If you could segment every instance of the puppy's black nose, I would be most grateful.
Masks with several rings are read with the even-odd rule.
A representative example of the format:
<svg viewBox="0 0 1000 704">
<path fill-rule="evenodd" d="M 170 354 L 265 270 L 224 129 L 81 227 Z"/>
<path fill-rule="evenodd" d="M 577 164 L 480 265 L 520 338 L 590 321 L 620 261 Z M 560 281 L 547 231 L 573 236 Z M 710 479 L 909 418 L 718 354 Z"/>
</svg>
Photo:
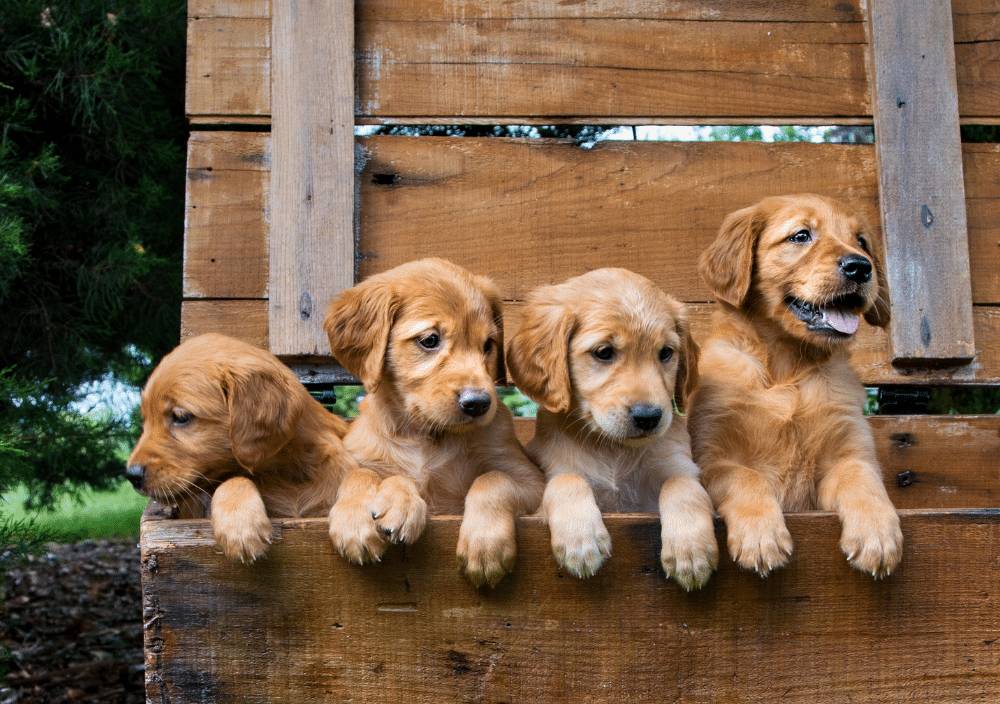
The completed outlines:
<svg viewBox="0 0 1000 704">
<path fill-rule="evenodd" d="M 638 404 L 630 408 L 630 414 L 633 425 L 640 430 L 649 431 L 655 429 L 659 424 L 663 414 L 662 410 L 659 406 L 650 404 Z"/>
<path fill-rule="evenodd" d="M 477 389 L 467 389 L 462 391 L 458 398 L 458 404 L 463 413 L 474 418 L 482 416 L 489 411 L 491 404 L 491 397 L 489 393 L 483 390 Z"/>
<path fill-rule="evenodd" d="M 145 468 L 143 465 L 133 464 L 127 466 L 125 472 L 126 477 L 135 489 L 140 489 L 143 483 L 145 474 Z"/>
<path fill-rule="evenodd" d="M 860 255 L 849 255 L 839 259 L 839 266 L 844 276 L 848 279 L 857 283 L 866 283 L 871 279 L 872 263 L 866 258 Z"/>
</svg>

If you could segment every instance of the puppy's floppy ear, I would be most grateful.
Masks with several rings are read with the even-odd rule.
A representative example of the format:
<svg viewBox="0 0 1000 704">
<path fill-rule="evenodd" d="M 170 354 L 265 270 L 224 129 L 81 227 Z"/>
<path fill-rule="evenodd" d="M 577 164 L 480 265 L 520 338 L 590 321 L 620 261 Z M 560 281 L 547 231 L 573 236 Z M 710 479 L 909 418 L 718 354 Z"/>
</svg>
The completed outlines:
<svg viewBox="0 0 1000 704">
<path fill-rule="evenodd" d="M 883 241 L 881 236 L 875 234 L 865 223 L 864 228 L 864 235 L 874 267 L 878 284 L 878 293 L 875 303 L 864 315 L 865 320 L 872 326 L 886 328 L 890 321 L 890 295 L 887 281 Z"/>
<path fill-rule="evenodd" d="M 494 381 L 497 385 L 507 386 L 507 381 L 504 346 L 503 300 L 492 281 L 476 275 L 475 280 L 489 301 L 492 317 L 498 331 L 497 340 L 497 369 Z"/>
<path fill-rule="evenodd" d="M 757 243 L 766 221 L 766 214 L 756 205 L 729 214 L 725 219 L 715 240 L 702 254 L 699 260 L 699 272 L 709 288 L 717 298 L 738 308 L 745 302 L 751 286 Z"/>
<path fill-rule="evenodd" d="M 569 371 L 569 344 L 573 326 L 573 319 L 564 305 L 559 303 L 554 293 L 546 299 L 545 292 L 556 287 L 545 287 L 534 294 L 525 309 L 521 327 L 512 339 L 507 354 L 507 365 L 514 383 L 521 391 L 551 412 L 562 412 L 569 409 L 571 398 L 571 389 Z"/>
<path fill-rule="evenodd" d="M 680 357 L 675 385 L 675 402 L 680 413 L 686 412 L 687 401 L 695 390 L 699 382 L 699 373 L 698 368 L 700 356 L 700 349 L 691 332 L 691 326 L 686 312 L 681 316 L 677 318 L 676 329 L 681 339 Z"/>
<path fill-rule="evenodd" d="M 375 277 L 359 284 L 339 295 L 329 306 L 324 324 L 333 355 L 344 367 L 361 381 L 368 393 L 374 392 L 378 387 L 383 368 L 391 326 L 399 305 L 399 298 L 391 286 L 379 278 Z"/>
<path fill-rule="evenodd" d="M 272 365 L 251 357 L 242 357 L 230 367 L 223 370 L 221 382 L 222 390 L 229 409 L 229 429 L 233 455 L 239 464 L 251 473 L 262 463 L 273 456 L 295 436 L 299 422 L 304 412 L 304 390 L 291 373 L 285 374 L 276 360 Z"/>
</svg>

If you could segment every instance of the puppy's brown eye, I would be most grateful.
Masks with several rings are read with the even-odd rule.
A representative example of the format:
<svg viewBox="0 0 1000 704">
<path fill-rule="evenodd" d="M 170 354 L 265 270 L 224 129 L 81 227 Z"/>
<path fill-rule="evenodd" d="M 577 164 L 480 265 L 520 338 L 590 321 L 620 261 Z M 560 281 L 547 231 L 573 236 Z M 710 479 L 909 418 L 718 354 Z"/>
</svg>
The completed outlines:
<svg viewBox="0 0 1000 704">
<path fill-rule="evenodd" d="M 438 348 L 440 344 L 440 339 L 438 335 L 432 333 L 417 339 L 419 345 L 425 349 L 429 350 L 433 350 Z"/>
<path fill-rule="evenodd" d="M 795 233 L 788 238 L 788 241 L 797 244 L 804 244 L 809 243 L 812 239 L 812 235 L 809 229 L 803 229 Z"/>
<path fill-rule="evenodd" d="M 171 415 L 171 419 L 174 425 L 179 426 L 185 426 L 193 420 L 193 415 L 181 409 L 175 409 Z"/>
<path fill-rule="evenodd" d="M 857 237 L 858 244 L 863 251 L 869 252 L 868 244 L 866 240 L 862 235 Z"/>
<path fill-rule="evenodd" d="M 592 351 L 592 355 L 597 359 L 601 361 L 610 361 L 614 356 L 614 348 L 610 345 L 602 345 L 597 347 Z"/>
<path fill-rule="evenodd" d="M 488 339 L 485 343 L 483 349 L 484 349 L 484 353 L 489 354 L 492 350 L 494 345 L 494 341 L 492 339 Z"/>
<path fill-rule="evenodd" d="M 671 359 L 673 355 L 673 349 L 665 346 L 659 351 L 659 362 L 664 363 Z"/>
</svg>

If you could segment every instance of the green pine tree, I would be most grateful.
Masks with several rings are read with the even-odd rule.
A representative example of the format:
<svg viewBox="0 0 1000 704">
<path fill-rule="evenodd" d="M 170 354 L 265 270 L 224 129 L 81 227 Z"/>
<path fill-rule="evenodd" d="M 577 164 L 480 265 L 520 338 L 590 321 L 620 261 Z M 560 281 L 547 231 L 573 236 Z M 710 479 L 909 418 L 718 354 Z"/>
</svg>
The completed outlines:
<svg viewBox="0 0 1000 704">
<path fill-rule="evenodd" d="M 73 0 L 52 4 L 31 0 L 5 0 L 0 6 L 0 369 L 8 370 L 0 394 L 0 442 L 13 443 L 19 451 L 0 457 L 0 485 L 27 483 L 33 504 L 49 505 L 59 492 L 85 485 L 105 488 L 121 475 L 120 460 L 114 455 L 128 439 L 128 424 L 108 416 L 83 415 L 73 409 L 82 384 L 110 378 L 135 383 L 177 342 L 179 331 L 185 140 L 183 101 L 186 8 L 184 0 Z"/>
</svg>

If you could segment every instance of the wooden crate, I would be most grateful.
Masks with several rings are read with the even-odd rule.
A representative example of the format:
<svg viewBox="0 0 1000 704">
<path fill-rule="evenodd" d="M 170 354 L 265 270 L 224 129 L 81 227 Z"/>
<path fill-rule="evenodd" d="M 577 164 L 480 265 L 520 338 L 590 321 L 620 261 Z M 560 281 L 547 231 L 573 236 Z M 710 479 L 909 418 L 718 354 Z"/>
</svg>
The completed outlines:
<svg viewBox="0 0 1000 704">
<path fill-rule="evenodd" d="M 610 264 L 635 269 L 690 305 L 698 339 L 704 338 L 713 302 L 694 265 L 728 213 L 773 193 L 814 191 L 856 203 L 888 243 L 894 321 L 888 332 L 862 325 L 852 363 L 867 386 L 1000 385 L 1000 145 L 959 144 L 958 124 L 1000 124 L 1000 0 L 906 3 L 901 0 L 724 0 L 556 2 L 552 0 L 310 0 L 189 0 L 187 111 L 194 129 L 189 143 L 182 335 L 223 331 L 278 353 L 305 381 L 343 379 L 318 329 L 325 303 L 345 286 L 413 258 L 441 255 L 496 280 L 507 303 L 507 335 L 519 326 L 520 302 L 533 287 Z M 735 568 L 727 555 L 707 588 L 689 595 L 664 579 L 658 565 L 659 532 L 655 516 L 607 516 L 615 553 L 595 578 L 581 582 L 561 572 L 551 556 L 546 528 L 534 517 L 520 519 L 518 567 L 495 589 L 475 589 L 460 576 L 454 557 L 459 519 L 436 516 L 416 546 L 391 548 L 381 565 L 357 567 L 335 556 L 320 519 L 275 521 L 275 544 L 264 561 L 250 567 L 230 563 L 216 550 L 207 520 L 171 520 L 169 509 L 152 505 L 141 526 L 148 702 L 507 701 L 996 701 L 1000 695 L 1000 546 L 1000 417 L 871 417 L 890 497 L 901 511 L 906 546 L 899 571 L 879 582 L 849 568 L 839 551 L 837 517 L 819 512 L 786 516 L 796 547 L 790 564 L 764 580 Z M 353 136 L 354 124 L 873 124 L 879 139 L 872 144 L 603 142 L 587 150 L 563 140 Z"/>
</svg>

